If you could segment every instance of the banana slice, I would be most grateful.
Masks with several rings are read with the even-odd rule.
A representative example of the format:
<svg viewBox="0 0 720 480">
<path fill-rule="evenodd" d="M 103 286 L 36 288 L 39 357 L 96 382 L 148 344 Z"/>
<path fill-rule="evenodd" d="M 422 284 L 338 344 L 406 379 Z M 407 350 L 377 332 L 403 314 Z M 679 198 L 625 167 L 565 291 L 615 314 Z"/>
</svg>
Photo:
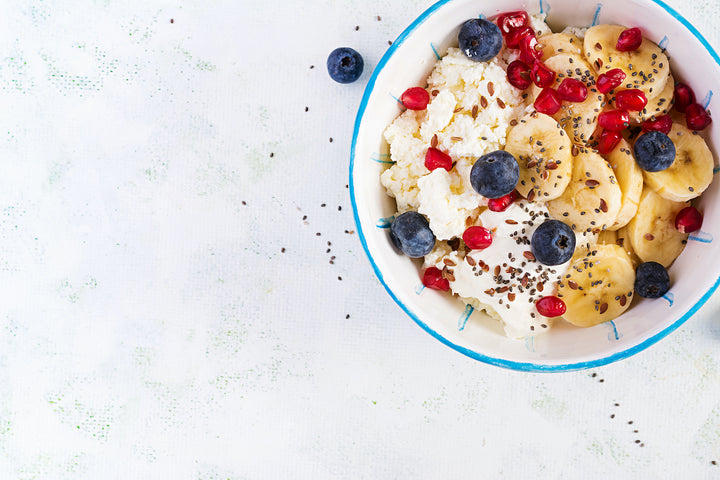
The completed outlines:
<svg viewBox="0 0 720 480">
<path fill-rule="evenodd" d="M 571 141 L 557 122 L 551 116 L 535 112 L 524 117 L 508 132 L 505 149 L 517 159 L 520 172 L 519 181 L 516 188 L 519 193 L 530 200 L 544 201 L 560 197 L 570 181 L 572 170 Z"/>
<path fill-rule="evenodd" d="M 680 202 L 690 200 L 699 196 L 708 188 L 713 178 L 714 159 L 711 152 L 702 136 L 690 130 L 680 123 L 674 123 L 669 135 L 676 148 L 676 158 L 672 165 L 665 170 L 658 172 L 643 172 L 645 183 L 661 196 L 669 200 Z"/>
<path fill-rule="evenodd" d="M 562 298 L 566 306 L 565 320 L 579 327 L 589 327 L 615 319 L 629 307 L 633 293 L 635 277 L 634 266 L 622 248 L 614 244 L 594 245 L 590 250 L 577 251 L 566 274 L 558 286 L 558 297 Z"/>
<path fill-rule="evenodd" d="M 663 115 L 669 112 L 674 102 L 674 93 L 675 81 L 673 75 L 670 74 L 663 89 L 656 97 L 649 100 L 645 108 L 641 111 L 628 111 L 631 122 L 638 123 L 651 119 L 654 117 Z M 614 105 L 614 96 L 611 101 Z"/>
<path fill-rule="evenodd" d="M 573 34 L 569 33 L 553 33 L 539 37 L 538 38 L 538 42 L 542 48 L 542 60 L 544 61 L 553 56 L 560 53 L 570 53 L 583 56 L 583 41 Z"/>
<path fill-rule="evenodd" d="M 564 79 L 569 77 L 582 81 L 588 89 L 588 96 L 584 102 L 575 102 L 563 101 L 561 109 L 553 116 L 575 143 L 582 145 L 587 144 L 597 126 L 597 119 L 605 103 L 605 96 L 597 91 L 595 87 L 595 74 L 593 70 L 580 54 L 569 53 L 560 53 L 548 58 L 544 63 L 547 67 L 557 73 L 553 88 L 557 88 Z M 542 89 L 533 85 L 532 95 L 534 100 L 538 96 Z"/>
<path fill-rule="evenodd" d="M 598 241 L 597 243 L 605 245 L 616 245 L 622 248 L 635 267 L 640 263 L 639 258 L 633 252 L 629 241 L 626 241 L 627 235 L 626 227 L 623 227 L 618 230 L 607 230 L 601 231 L 598 235 Z"/>
<path fill-rule="evenodd" d="M 681 233 L 675 227 L 675 217 L 679 211 L 689 205 L 689 202 L 677 202 L 665 199 L 657 194 L 650 188 L 644 188 L 639 205 L 637 214 L 627 226 L 627 237 L 625 241 L 629 240 L 632 248 L 642 262 L 654 261 L 661 264 L 667 268 L 683 250 L 687 241 L 688 234 Z"/>
<path fill-rule="evenodd" d="M 627 52 L 618 51 L 615 47 L 619 36 L 627 27 L 617 25 L 598 25 L 588 29 L 584 39 L 584 48 L 586 59 L 599 74 L 618 67 L 628 75 L 620 88 L 640 88 L 645 94 L 648 99 L 654 98 L 662 92 L 669 77 L 670 70 L 668 58 L 656 44 L 644 37 L 639 49 Z"/>
<path fill-rule="evenodd" d="M 570 183 L 561 196 L 547 204 L 550 213 L 553 217 L 571 225 L 574 231 L 588 232 L 605 230 L 614 223 L 622 205 L 622 191 L 609 164 L 596 152 L 583 147 L 573 146 L 572 152 L 577 154 L 573 159 L 573 171 Z"/>
<path fill-rule="evenodd" d="M 608 227 L 611 230 L 616 230 L 626 225 L 634 217 L 637 212 L 639 202 L 643 187 L 643 171 L 636 163 L 629 144 L 622 138 L 619 143 L 611 153 L 607 155 L 607 161 L 612 168 L 619 186 L 622 193 L 622 204 L 614 223 Z"/>
</svg>

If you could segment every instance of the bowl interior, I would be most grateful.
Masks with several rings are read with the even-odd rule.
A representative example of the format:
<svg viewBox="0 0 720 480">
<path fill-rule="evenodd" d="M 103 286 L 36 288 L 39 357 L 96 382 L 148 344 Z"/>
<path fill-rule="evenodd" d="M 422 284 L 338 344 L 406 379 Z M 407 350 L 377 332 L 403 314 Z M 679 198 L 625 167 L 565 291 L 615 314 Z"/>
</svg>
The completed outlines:
<svg viewBox="0 0 720 480">
<path fill-rule="evenodd" d="M 715 255 L 714 237 L 720 230 L 720 213 L 716 207 L 719 188 L 717 179 L 696 203 L 705 216 L 702 231 L 692 234 L 686 248 L 670 269 L 672 288 L 664 298 L 656 300 L 636 300 L 627 312 L 614 321 L 583 330 L 559 321 L 550 332 L 517 340 L 506 338 L 498 322 L 468 307 L 449 295 L 423 288 L 418 275 L 420 262 L 400 255 L 392 248 L 388 236 L 389 222 L 396 211 L 394 199 L 386 195 L 379 179 L 381 172 L 390 165 L 388 147 L 383 138 L 383 131 L 402 110 L 397 98 L 409 86 L 423 86 L 437 59 L 456 43 L 459 25 L 469 18 L 494 15 L 502 11 L 525 9 L 531 14 L 544 12 L 554 32 L 568 25 L 585 26 L 607 23 L 641 27 L 645 35 L 667 50 L 675 78 L 684 80 L 692 86 L 699 101 L 712 112 L 718 101 L 711 89 L 720 83 L 720 58 L 694 28 L 677 13 L 658 0 L 606 0 L 599 4 L 574 0 L 553 0 L 536 3 L 502 0 L 449 0 L 436 3 L 406 29 L 392 45 L 373 73 L 358 111 L 351 155 L 350 184 L 356 222 L 363 245 L 380 280 L 397 303 L 423 328 L 440 340 L 467 355 L 485 362 L 513 369 L 552 371 L 586 368 L 608 363 L 631 355 L 654 343 L 675 329 L 697 310 L 712 293 L 720 280 L 720 256 Z M 720 126 L 713 124 L 703 133 L 715 155 L 720 144 Z"/>
</svg>

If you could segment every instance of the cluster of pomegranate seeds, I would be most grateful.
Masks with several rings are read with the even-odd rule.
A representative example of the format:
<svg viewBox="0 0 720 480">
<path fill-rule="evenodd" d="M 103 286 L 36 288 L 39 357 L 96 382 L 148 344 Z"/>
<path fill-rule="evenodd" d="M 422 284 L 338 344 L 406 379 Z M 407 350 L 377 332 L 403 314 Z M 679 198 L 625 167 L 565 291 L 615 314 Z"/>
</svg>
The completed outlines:
<svg viewBox="0 0 720 480">
<path fill-rule="evenodd" d="M 622 131 L 629 126 L 629 114 L 623 110 L 609 110 L 601 113 L 598 117 L 598 124 L 602 129 L 618 132 Z"/>
<path fill-rule="evenodd" d="M 495 21 L 500 29 L 507 47 L 520 50 L 518 60 L 511 63 L 507 70 L 508 82 L 517 88 L 525 90 L 534 81 L 540 88 L 549 87 L 555 79 L 555 73 L 544 65 L 541 61 L 542 53 L 534 30 L 529 24 L 529 17 L 526 11 L 514 11 L 500 14 Z"/>
<path fill-rule="evenodd" d="M 523 90 L 529 87 L 532 82 L 530 68 L 527 64 L 519 60 L 515 60 L 508 65 L 507 72 L 507 77 L 510 84 L 519 89 Z"/>
<path fill-rule="evenodd" d="M 430 95 L 424 88 L 418 87 L 413 87 L 406 90 L 401 96 L 401 102 L 407 109 L 414 110 L 425 110 L 430 100 Z"/>
<path fill-rule="evenodd" d="M 443 277 L 441 270 L 435 267 L 428 267 L 423 274 L 422 281 L 423 285 L 430 288 L 442 291 L 449 291 L 449 281 Z"/>
<path fill-rule="evenodd" d="M 598 76 L 596 82 L 596 87 L 600 93 L 606 94 L 615 88 L 621 85 L 626 77 L 625 73 L 622 69 L 616 68 L 608 71 Z"/>
<path fill-rule="evenodd" d="M 531 69 L 531 76 L 533 81 L 538 87 L 543 88 L 550 87 L 555 80 L 556 74 L 553 70 L 549 69 L 543 62 L 538 60 L 533 65 Z"/>
<path fill-rule="evenodd" d="M 570 77 L 563 79 L 557 89 L 558 95 L 561 100 L 573 102 L 582 102 L 586 100 L 588 95 L 588 89 L 584 82 Z"/>
<path fill-rule="evenodd" d="M 620 34 L 616 45 L 616 49 L 622 52 L 626 52 L 635 50 L 640 47 L 643 40 L 642 33 L 638 27 L 626 29 Z"/>
<path fill-rule="evenodd" d="M 447 154 L 434 147 L 429 147 L 426 153 L 425 160 L 424 164 L 428 170 L 432 171 L 438 168 L 443 168 L 447 171 L 450 171 L 452 168 L 452 161 L 451 157 Z"/>
<path fill-rule="evenodd" d="M 606 155 L 613 151 L 619 142 L 621 138 L 621 133 L 609 130 L 603 130 L 599 138 L 597 149 L 600 154 Z"/>
<path fill-rule="evenodd" d="M 489 230 L 481 226 L 471 226 L 465 230 L 462 236 L 464 243 L 471 249 L 476 250 L 488 248 L 492 243 L 492 232 Z"/>
<path fill-rule="evenodd" d="M 487 205 L 489 210 L 495 212 L 503 212 L 516 200 L 517 196 L 516 190 L 506 195 L 495 199 L 489 199 Z"/>
<path fill-rule="evenodd" d="M 561 100 L 557 91 L 551 88 L 544 88 L 538 95 L 534 103 L 534 106 L 537 111 L 551 116 L 558 112 L 561 107 Z"/>
<path fill-rule="evenodd" d="M 566 306 L 564 302 L 559 298 L 555 296 L 545 296 L 537 301 L 535 305 L 538 312 L 542 315 L 548 317 L 555 317 L 560 316 L 564 314 L 566 310 Z"/>
<path fill-rule="evenodd" d="M 642 123 L 642 132 L 655 131 L 659 131 L 667 135 L 670 131 L 673 123 L 672 118 L 668 115 L 661 115 L 663 116 L 656 117 L 655 120 L 647 120 Z"/>
<path fill-rule="evenodd" d="M 525 26 L 520 28 L 511 30 L 508 34 L 505 35 L 505 41 L 508 48 L 517 49 L 520 47 L 520 40 L 528 36 L 534 36 L 535 34 L 534 30 L 530 26 Z"/>
<path fill-rule="evenodd" d="M 703 218 L 702 214 L 694 207 L 690 206 L 680 210 L 676 216 L 675 222 L 675 226 L 678 231 L 682 233 L 691 233 L 701 229 Z"/>
<path fill-rule="evenodd" d="M 678 83 L 675 85 L 674 96 L 674 107 L 678 112 L 685 113 L 688 106 L 695 103 L 695 96 L 693 90 L 687 85 L 683 83 Z"/>
<path fill-rule="evenodd" d="M 630 89 L 628 90 L 622 90 L 616 93 L 616 106 L 620 109 L 634 111 L 642 111 L 646 106 L 648 101 L 644 92 L 638 89 Z"/>
</svg>

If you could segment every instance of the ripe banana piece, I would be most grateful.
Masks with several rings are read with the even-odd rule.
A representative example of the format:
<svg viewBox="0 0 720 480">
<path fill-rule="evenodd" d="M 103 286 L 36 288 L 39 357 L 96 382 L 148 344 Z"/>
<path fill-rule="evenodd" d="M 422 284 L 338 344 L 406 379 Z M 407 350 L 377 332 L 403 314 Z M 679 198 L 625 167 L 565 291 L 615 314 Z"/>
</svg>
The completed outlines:
<svg viewBox="0 0 720 480">
<path fill-rule="evenodd" d="M 643 91 L 649 100 L 661 94 L 668 80 L 670 71 L 668 58 L 656 44 L 644 37 L 639 48 L 633 51 L 623 52 L 616 49 L 617 40 L 626 27 L 606 24 L 592 27 L 587 30 L 584 40 L 585 57 L 599 75 L 615 68 L 620 68 L 627 75 L 620 88 L 637 88 Z"/>
<path fill-rule="evenodd" d="M 574 146 L 572 150 L 576 154 L 573 159 L 573 171 L 571 181 L 561 196 L 547 203 L 548 210 L 553 217 L 566 223 L 576 231 L 583 232 L 598 232 L 604 230 L 613 225 L 622 206 L 622 191 L 609 164 L 596 152 L 583 147 Z"/>
<path fill-rule="evenodd" d="M 630 243 L 627 239 L 627 230 L 625 226 L 617 230 L 607 230 L 601 231 L 598 235 L 598 239 L 597 243 L 602 244 L 613 244 L 622 247 L 635 268 L 640 263 L 641 263 L 639 259 L 632 249 Z"/>
<path fill-rule="evenodd" d="M 690 204 L 687 202 L 677 202 L 665 199 L 657 194 L 650 188 L 645 187 L 641 196 L 637 215 L 627 224 L 627 237 L 624 242 L 629 241 L 632 249 L 642 262 L 654 261 L 668 268 L 684 249 L 689 234 L 680 233 L 675 227 L 675 219 L 678 212 Z"/>
<path fill-rule="evenodd" d="M 538 37 L 538 42 L 542 48 L 542 60 L 544 61 L 553 56 L 560 53 L 570 53 L 580 55 L 583 53 L 583 41 L 573 34 L 569 33 L 553 33 Z"/>
<path fill-rule="evenodd" d="M 618 184 L 622 193 L 622 203 L 616 219 L 612 225 L 608 227 L 611 230 L 617 230 L 630 222 L 637 212 L 639 202 L 643 187 L 643 172 L 636 162 L 630 146 L 623 138 L 607 157 L 607 161 L 613 170 Z"/>
<path fill-rule="evenodd" d="M 712 181 L 713 177 L 714 160 L 711 152 L 702 136 L 696 132 L 690 130 L 680 123 L 674 123 L 670 132 L 669 136 L 675 146 L 676 152 L 675 161 L 665 170 L 658 172 L 643 172 L 645 183 L 662 197 L 677 202 L 687 201 L 700 196 L 708 187 Z"/>
<path fill-rule="evenodd" d="M 616 318 L 629 307 L 633 293 L 635 277 L 635 268 L 623 248 L 613 244 L 598 244 L 587 250 L 577 250 L 571 261 L 570 267 L 558 286 L 558 297 L 562 299 L 567 307 L 563 317 L 569 322 L 580 327 L 590 327 Z"/>
<path fill-rule="evenodd" d="M 508 133 L 506 141 L 505 150 L 515 157 L 519 165 L 519 179 L 516 189 L 520 194 L 529 200 L 546 201 L 559 197 L 566 188 L 571 179 L 572 167 L 571 141 L 557 122 L 551 117 L 542 113 L 534 112 L 521 119 L 516 126 L 512 127 Z"/>
</svg>

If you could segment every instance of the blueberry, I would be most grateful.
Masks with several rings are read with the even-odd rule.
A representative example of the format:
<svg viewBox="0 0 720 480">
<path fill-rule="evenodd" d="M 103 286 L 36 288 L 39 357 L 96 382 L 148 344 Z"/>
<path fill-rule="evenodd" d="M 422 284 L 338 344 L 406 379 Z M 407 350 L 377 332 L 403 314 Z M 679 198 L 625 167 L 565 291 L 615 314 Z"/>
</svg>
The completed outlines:
<svg viewBox="0 0 720 480">
<path fill-rule="evenodd" d="M 406 255 L 413 258 L 419 258 L 425 256 L 434 248 L 436 239 L 432 231 L 426 218 L 417 212 L 412 211 L 408 211 L 396 217 L 391 224 L 390 237 L 394 245 Z"/>
<path fill-rule="evenodd" d="M 513 155 L 505 151 L 499 150 L 484 155 L 475 162 L 470 173 L 470 181 L 472 186 L 478 193 L 487 198 L 494 199 L 502 197 L 512 192 L 515 188 L 519 179 L 519 167 L 517 162 Z"/>
<path fill-rule="evenodd" d="M 351 48 L 345 47 L 340 47 L 331 52 L 327 60 L 327 67 L 330 77 L 335 81 L 339 83 L 351 83 L 357 80 L 363 72 L 364 62 L 362 57 L 358 52 Z"/>
<path fill-rule="evenodd" d="M 574 233 L 570 226 L 558 220 L 548 219 L 538 226 L 531 238 L 531 250 L 537 261 L 545 265 L 559 265 L 566 262 L 572 258 L 576 244 L 576 238 Z"/>
<path fill-rule="evenodd" d="M 502 47 L 503 39 L 501 32 L 498 26 L 493 23 L 483 19 L 475 19 L 467 20 L 462 26 L 459 32 L 458 37 L 459 46 L 465 55 L 472 60 L 479 62 L 489 61 L 499 53 Z"/>
<path fill-rule="evenodd" d="M 636 275 L 634 287 L 637 294 L 646 298 L 658 298 L 663 296 L 669 289 L 670 284 L 669 275 L 665 267 L 658 263 L 653 261 L 641 263 L 636 269 Z"/>
<path fill-rule="evenodd" d="M 671 166 L 675 159 L 676 151 L 675 147 L 671 139 L 665 134 L 659 131 L 650 131 L 643 134 L 637 139 L 633 148 L 636 161 L 639 166 L 644 170 L 650 172 L 658 172 L 666 169 Z"/>
</svg>

